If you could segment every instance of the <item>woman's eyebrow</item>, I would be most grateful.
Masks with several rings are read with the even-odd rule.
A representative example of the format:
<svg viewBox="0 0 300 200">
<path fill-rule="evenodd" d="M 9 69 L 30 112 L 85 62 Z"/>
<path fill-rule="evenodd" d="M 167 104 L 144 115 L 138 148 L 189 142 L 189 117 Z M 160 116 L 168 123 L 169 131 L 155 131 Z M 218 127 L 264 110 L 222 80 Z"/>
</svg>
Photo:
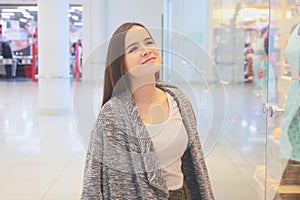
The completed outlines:
<svg viewBox="0 0 300 200">
<path fill-rule="evenodd" d="M 145 41 L 150 40 L 154 40 L 150 37 L 148 37 L 143 40 Z"/>
<path fill-rule="evenodd" d="M 126 50 L 133 46 L 137 45 L 138 43 L 139 42 L 134 42 L 130 44 L 124 49 Z"/>
</svg>

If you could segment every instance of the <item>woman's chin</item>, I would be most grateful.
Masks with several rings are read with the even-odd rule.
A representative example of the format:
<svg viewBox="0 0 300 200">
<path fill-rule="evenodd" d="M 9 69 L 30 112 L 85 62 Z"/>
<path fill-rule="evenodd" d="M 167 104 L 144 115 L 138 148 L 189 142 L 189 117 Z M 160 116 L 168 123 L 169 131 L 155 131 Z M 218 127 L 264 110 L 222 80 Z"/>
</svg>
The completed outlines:
<svg viewBox="0 0 300 200">
<path fill-rule="evenodd" d="M 128 72 L 128 74 L 132 77 L 140 77 L 149 76 L 153 75 L 153 76 L 158 72 L 159 72 L 161 64 L 155 63 L 147 63 L 138 66 Z"/>
</svg>

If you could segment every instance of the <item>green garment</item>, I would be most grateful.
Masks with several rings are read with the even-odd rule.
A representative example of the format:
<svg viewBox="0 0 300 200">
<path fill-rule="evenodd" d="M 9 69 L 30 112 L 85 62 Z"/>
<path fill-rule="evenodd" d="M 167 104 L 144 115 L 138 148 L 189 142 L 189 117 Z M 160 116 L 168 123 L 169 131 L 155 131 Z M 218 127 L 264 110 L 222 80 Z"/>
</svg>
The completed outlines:
<svg viewBox="0 0 300 200">
<path fill-rule="evenodd" d="M 300 161 L 300 118 L 299 114 L 300 104 L 300 80 L 293 79 L 290 86 L 286 102 L 284 109 L 284 114 L 282 123 L 280 143 L 280 151 L 282 156 L 296 161 Z M 297 33 L 299 28 L 299 24 L 294 30 L 291 35 L 289 39 L 285 53 L 285 55 L 289 63 L 292 70 L 294 74 L 299 74 L 300 70 L 299 62 L 300 60 L 300 39 Z"/>
<path fill-rule="evenodd" d="M 275 99 L 276 97 L 276 81 L 275 72 L 273 67 L 270 63 L 270 66 L 268 60 L 261 59 L 260 56 L 263 55 L 267 56 L 267 55 L 264 48 L 264 38 L 259 38 L 256 43 L 254 48 L 254 52 L 255 56 L 253 60 L 253 82 L 255 85 L 255 92 L 258 92 L 262 97 L 262 101 L 267 101 L 267 96 L 269 101 Z M 259 70 L 263 70 L 263 77 L 261 78 L 258 77 Z"/>
</svg>

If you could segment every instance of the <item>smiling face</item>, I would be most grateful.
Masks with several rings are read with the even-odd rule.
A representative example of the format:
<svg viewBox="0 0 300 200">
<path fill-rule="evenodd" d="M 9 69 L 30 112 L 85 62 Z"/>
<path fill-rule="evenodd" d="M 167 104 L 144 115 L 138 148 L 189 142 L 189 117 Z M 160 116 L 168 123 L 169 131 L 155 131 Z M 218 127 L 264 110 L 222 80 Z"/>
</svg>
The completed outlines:
<svg viewBox="0 0 300 200">
<path fill-rule="evenodd" d="M 161 58 L 159 50 L 157 48 L 155 43 L 150 35 L 147 30 L 142 27 L 134 25 L 128 31 L 125 38 L 125 71 L 129 71 L 139 66 L 145 65 L 148 64 L 155 64 L 159 65 L 161 62 Z"/>
</svg>

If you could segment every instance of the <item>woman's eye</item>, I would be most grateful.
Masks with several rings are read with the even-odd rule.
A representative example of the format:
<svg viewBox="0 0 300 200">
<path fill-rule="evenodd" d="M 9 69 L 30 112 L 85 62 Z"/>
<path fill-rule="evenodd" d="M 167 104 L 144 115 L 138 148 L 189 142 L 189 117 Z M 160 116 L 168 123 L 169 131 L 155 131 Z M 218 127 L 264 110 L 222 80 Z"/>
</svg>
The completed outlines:
<svg viewBox="0 0 300 200">
<path fill-rule="evenodd" d="M 138 47 L 132 47 L 129 51 L 129 53 L 133 52 L 138 50 Z"/>
<path fill-rule="evenodd" d="M 154 42 L 152 41 L 147 41 L 147 43 L 145 44 L 150 45 L 154 45 Z"/>
</svg>

